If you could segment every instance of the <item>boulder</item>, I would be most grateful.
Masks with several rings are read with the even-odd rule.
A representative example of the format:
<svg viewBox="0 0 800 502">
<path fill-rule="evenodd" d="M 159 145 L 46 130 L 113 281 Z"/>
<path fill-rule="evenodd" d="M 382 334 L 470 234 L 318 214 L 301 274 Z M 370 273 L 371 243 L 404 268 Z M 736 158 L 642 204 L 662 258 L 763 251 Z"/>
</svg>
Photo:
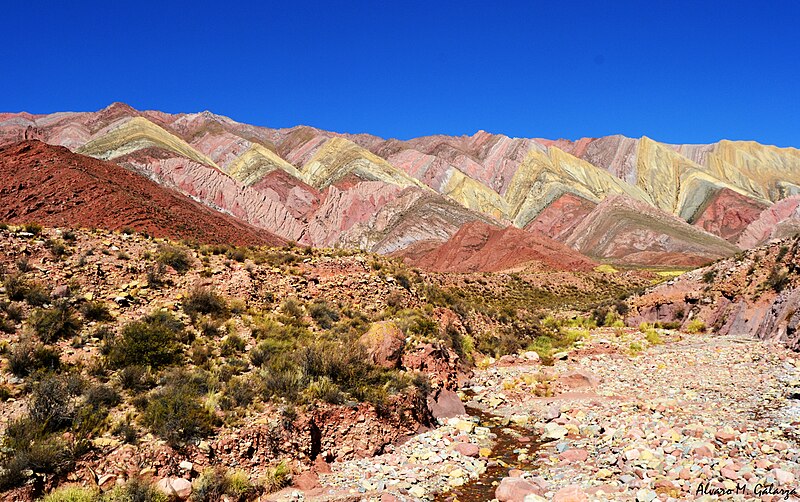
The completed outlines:
<svg viewBox="0 0 800 502">
<path fill-rule="evenodd" d="M 188 480 L 181 478 L 163 478 L 156 483 L 156 488 L 169 497 L 173 497 L 182 500 L 188 499 L 192 492 L 192 485 Z"/>
<path fill-rule="evenodd" d="M 373 323 L 369 330 L 360 339 L 360 343 L 364 346 L 371 361 L 376 365 L 388 368 L 395 368 L 399 367 L 405 344 L 405 337 L 403 333 L 395 323 L 391 321 L 381 321 Z"/>
<path fill-rule="evenodd" d="M 470 443 L 462 442 L 455 445 L 454 449 L 461 454 L 468 457 L 478 457 L 480 453 L 480 447 L 474 443 Z"/>
<path fill-rule="evenodd" d="M 599 384 L 599 380 L 595 375 L 588 371 L 584 370 L 576 370 L 565 374 L 558 378 L 557 383 L 568 389 L 595 388 Z"/>
<path fill-rule="evenodd" d="M 292 477 L 292 485 L 297 488 L 303 491 L 309 491 L 317 488 L 321 486 L 318 475 L 312 471 L 307 471 Z"/>
<path fill-rule="evenodd" d="M 588 497 L 581 487 L 575 485 L 571 485 L 560 489 L 553 495 L 553 502 L 588 502 Z"/>
<path fill-rule="evenodd" d="M 434 418 L 441 419 L 454 417 L 466 414 L 466 410 L 457 393 L 451 390 L 441 389 L 427 397 L 427 403 L 430 411 Z"/>
<path fill-rule="evenodd" d="M 523 502 L 526 496 L 532 494 L 540 494 L 538 486 L 526 480 L 519 477 L 507 477 L 502 479 L 500 484 L 495 491 L 495 498 L 500 502 Z"/>
</svg>

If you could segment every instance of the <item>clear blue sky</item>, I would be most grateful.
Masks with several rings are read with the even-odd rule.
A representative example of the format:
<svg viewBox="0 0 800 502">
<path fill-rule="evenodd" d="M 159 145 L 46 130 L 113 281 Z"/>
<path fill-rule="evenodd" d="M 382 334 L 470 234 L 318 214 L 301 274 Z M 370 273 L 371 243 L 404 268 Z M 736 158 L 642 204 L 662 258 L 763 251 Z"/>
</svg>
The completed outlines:
<svg viewBox="0 0 800 502">
<path fill-rule="evenodd" d="M 274 127 L 304 124 L 342 132 L 367 132 L 386 137 L 406 138 L 433 133 L 470 134 L 480 129 L 516 136 L 570 139 L 619 133 L 635 137 L 646 135 L 661 141 L 699 143 L 722 139 L 751 139 L 783 146 L 800 146 L 800 5 L 796 2 L 677 1 L 497 2 L 384 1 L 179 2 L 42 2 L 22 1 L 3 3 L 2 77 L 0 81 L 0 110 L 40 112 L 97 110 L 117 100 L 138 108 L 180 112 L 210 110 L 244 122 Z"/>
</svg>

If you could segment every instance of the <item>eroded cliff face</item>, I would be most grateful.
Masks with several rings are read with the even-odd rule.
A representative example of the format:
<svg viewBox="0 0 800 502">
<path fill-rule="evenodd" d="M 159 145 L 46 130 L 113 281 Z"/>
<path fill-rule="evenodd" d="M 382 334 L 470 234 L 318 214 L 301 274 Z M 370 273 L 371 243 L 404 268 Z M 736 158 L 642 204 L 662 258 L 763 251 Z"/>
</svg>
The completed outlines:
<svg viewBox="0 0 800 502">
<path fill-rule="evenodd" d="M 800 269 L 800 238 L 794 237 L 751 250 L 682 275 L 631 300 L 631 311 L 626 321 L 633 326 L 643 322 L 679 323 L 684 329 L 695 327 L 711 330 L 720 335 L 745 336 L 783 343 L 796 350 L 800 350 Z"/>
</svg>

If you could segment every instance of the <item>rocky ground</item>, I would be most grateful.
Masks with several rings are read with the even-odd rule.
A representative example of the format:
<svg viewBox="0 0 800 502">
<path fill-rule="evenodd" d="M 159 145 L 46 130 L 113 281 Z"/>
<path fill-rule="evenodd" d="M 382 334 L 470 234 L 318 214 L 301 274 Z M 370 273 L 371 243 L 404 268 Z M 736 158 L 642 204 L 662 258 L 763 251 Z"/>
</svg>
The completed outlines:
<svg viewBox="0 0 800 502">
<path fill-rule="evenodd" d="M 470 488 L 498 461 L 507 475 L 492 491 L 498 501 L 659 500 L 697 499 L 784 500 L 795 498 L 800 474 L 800 450 L 793 434 L 800 415 L 793 393 L 800 382 L 800 359 L 782 347 L 749 340 L 705 334 L 692 335 L 661 331 L 664 343 L 649 344 L 636 329 L 598 329 L 551 368 L 523 358 L 506 357 L 475 373 L 463 399 L 498 417 L 489 427 L 476 426 L 477 417 L 457 417 L 379 457 L 332 464 L 332 474 L 321 474 L 320 481 L 329 488 L 305 493 L 290 488 L 276 499 L 350 497 L 367 500 L 482 500 Z M 505 424 L 528 427 L 534 438 L 538 435 L 546 442 L 540 445 L 517 433 L 517 443 L 496 450 L 494 440 Z"/>
</svg>

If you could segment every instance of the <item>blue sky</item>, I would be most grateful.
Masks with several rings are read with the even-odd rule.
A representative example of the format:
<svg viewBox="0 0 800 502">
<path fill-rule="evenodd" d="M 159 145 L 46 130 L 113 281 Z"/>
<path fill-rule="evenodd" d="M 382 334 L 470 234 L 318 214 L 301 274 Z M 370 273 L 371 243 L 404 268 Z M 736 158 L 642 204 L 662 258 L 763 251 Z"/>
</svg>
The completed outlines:
<svg viewBox="0 0 800 502">
<path fill-rule="evenodd" d="M 0 110 L 42 113 L 67 110 L 95 110 L 119 100 L 138 108 L 180 112 L 210 110 L 247 123 L 276 127 L 304 124 L 341 132 L 364 132 L 403 139 L 426 134 L 471 134 L 480 129 L 516 136 L 572 139 L 618 133 L 635 137 L 646 135 L 665 142 L 706 143 L 729 137 L 800 148 L 800 5 L 796 2 L 593 1 L 589 2 L 392 2 L 371 0 L 332 2 L 149 2 L 5 2 L 3 9 L 4 42 L 1 47 Z"/>
</svg>

